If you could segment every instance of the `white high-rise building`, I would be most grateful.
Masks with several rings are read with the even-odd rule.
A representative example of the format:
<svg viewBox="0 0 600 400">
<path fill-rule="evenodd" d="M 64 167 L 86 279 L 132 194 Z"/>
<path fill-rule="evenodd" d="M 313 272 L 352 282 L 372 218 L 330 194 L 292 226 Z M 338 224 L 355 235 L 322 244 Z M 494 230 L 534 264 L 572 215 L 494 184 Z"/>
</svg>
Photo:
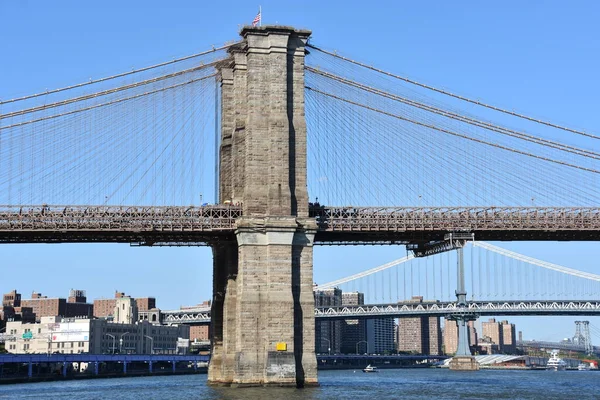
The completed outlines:
<svg viewBox="0 0 600 400">
<path fill-rule="evenodd" d="M 137 304 L 135 299 L 128 296 L 116 298 L 115 305 L 113 316 L 113 323 L 127 324 L 131 324 L 138 320 L 138 311 Z"/>
</svg>

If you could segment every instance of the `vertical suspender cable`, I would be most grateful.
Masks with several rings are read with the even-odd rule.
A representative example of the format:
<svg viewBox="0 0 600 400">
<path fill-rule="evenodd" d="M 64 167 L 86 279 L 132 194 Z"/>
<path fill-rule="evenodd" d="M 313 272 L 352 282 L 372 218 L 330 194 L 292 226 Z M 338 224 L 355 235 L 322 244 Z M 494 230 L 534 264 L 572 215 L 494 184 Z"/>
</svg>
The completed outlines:
<svg viewBox="0 0 600 400">
<path fill-rule="evenodd" d="M 450 254 L 446 254 L 446 258 L 447 262 L 446 264 L 447 276 L 447 287 L 448 299 L 451 300 L 452 300 L 452 295 L 450 279 L 450 273 L 451 265 Z"/>
<path fill-rule="evenodd" d="M 471 297 L 472 301 L 475 298 L 474 293 L 474 264 L 474 246 L 470 246 L 470 270 L 471 290 Z"/>
<path fill-rule="evenodd" d="M 381 302 L 382 303 L 383 303 L 385 294 L 384 291 L 384 283 L 383 274 L 377 274 L 380 275 L 380 285 L 381 289 L 379 298 Z"/>
<path fill-rule="evenodd" d="M 432 256 L 432 278 L 433 294 L 432 292 L 433 298 L 434 300 L 438 300 L 437 299 L 436 291 L 437 293 L 436 286 L 436 256 L 434 256 L 436 255 Z"/>
<path fill-rule="evenodd" d="M 403 270 L 403 300 L 407 300 L 406 291 L 406 268 L 403 264 L 402 268 Z"/>
<path fill-rule="evenodd" d="M 490 252 L 486 250 L 485 254 L 486 262 L 486 293 L 485 297 L 491 297 L 491 280 L 492 280 L 490 264 Z"/>
<path fill-rule="evenodd" d="M 502 283 L 502 296 L 505 300 L 506 298 L 507 288 L 508 284 L 507 279 L 508 278 L 507 274 L 508 270 L 507 265 L 507 259 L 504 257 L 500 256 L 501 261 L 500 266 L 500 271 Z"/>
<path fill-rule="evenodd" d="M 482 249 L 478 247 L 477 246 L 478 258 L 478 297 L 479 299 L 483 298 L 482 293 L 482 276 L 481 272 L 482 264 L 482 259 L 481 255 Z"/>
<path fill-rule="evenodd" d="M 400 300 L 399 293 L 399 268 L 401 268 L 397 265 L 393 268 L 395 268 L 396 276 L 396 301 Z"/>
<path fill-rule="evenodd" d="M 429 276 L 428 278 L 429 259 L 431 256 L 427 256 L 425 260 L 425 299 L 429 299 L 429 295 L 428 288 L 429 287 L 428 282 Z"/>
<path fill-rule="evenodd" d="M 414 295 L 414 290 L 413 271 L 413 260 L 411 260 L 410 263 L 410 271 L 411 293 L 411 299 L 415 294 Z"/>
<path fill-rule="evenodd" d="M 387 273 L 388 275 L 388 298 L 390 304 L 392 301 L 392 283 L 391 274 L 391 270 L 388 269 Z"/>
<path fill-rule="evenodd" d="M 214 120 L 215 128 L 215 155 L 214 153 L 215 161 L 215 179 L 214 188 L 215 192 L 214 197 L 214 204 L 219 204 L 226 199 L 219 199 L 219 164 L 220 154 L 219 150 L 220 138 L 219 120 L 220 112 L 219 102 L 220 96 L 220 86 L 215 82 L 215 122 Z"/>
</svg>

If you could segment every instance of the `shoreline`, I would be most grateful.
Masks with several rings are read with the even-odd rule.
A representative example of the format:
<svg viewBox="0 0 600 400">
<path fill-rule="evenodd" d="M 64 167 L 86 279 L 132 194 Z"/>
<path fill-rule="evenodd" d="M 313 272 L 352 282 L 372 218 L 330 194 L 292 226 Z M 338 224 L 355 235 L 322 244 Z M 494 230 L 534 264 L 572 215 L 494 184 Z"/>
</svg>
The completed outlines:
<svg viewBox="0 0 600 400">
<path fill-rule="evenodd" d="M 172 372 L 158 372 L 150 373 L 146 371 L 140 372 L 133 371 L 126 374 L 120 373 L 110 373 L 94 375 L 95 374 L 79 374 L 69 375 L 65 377 L 61 375 L 46 375 L 34 376 L 30 378 L 26 376 L 20 377 L 0 378 L 0 385 L 5 385 L 27 383 L 49 382 L 58 381 L 83 380 L 104 379 L 113 379 L 135 377 L 162 376 L 185 375 L 200 375 L 207 374 L 209 368 L 205 367 L 201 367 L 194 371 L 195 370 L 187 371 L 183 370 Z"/>
</svg>

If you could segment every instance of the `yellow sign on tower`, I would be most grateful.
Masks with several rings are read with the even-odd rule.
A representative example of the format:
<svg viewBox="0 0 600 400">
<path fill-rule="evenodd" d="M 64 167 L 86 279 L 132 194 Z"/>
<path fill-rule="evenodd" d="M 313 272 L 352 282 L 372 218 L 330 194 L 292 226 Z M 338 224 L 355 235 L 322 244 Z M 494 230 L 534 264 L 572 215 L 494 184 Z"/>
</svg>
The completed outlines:
<svg viewBox="0 0 600 400">
<path fill-rule="evenodd" d="M 285 342 L 278 342 L 276 345 L 276 350 L 279 351 L 287 351 L 287 343 Z"/>
</svg>

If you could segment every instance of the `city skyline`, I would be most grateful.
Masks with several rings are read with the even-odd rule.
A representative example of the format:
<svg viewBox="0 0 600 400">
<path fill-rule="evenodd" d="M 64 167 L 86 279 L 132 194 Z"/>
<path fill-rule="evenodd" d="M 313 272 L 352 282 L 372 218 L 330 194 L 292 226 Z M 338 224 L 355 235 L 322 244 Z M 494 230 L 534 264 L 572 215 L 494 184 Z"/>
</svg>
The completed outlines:
<svg viewBox="0 0 600 400">
<path fill-rule="evenodd" d="M 583 7 L 568 9 L 556 2 L 549 6 L 513 2 L 511 7 L 465 5 L 458 9 L 438 2 L 435 7 L 381 3 L 389 12 L 382 13 L 379 7 L 360 7 L 360 18 L 348 7 L 310 3 L 295 9 L 269 2 L 263 5 L 264 23 L 282 23 L 307 27 L 313 30 L 314 42 L 353 58 L 367 60 L 387 70 L 398 72 L 469 95 L 483 96 L 488 101 L 597 131 L 600 123 L 595 112 L 593 97 L 600 85 L 594 78 L 599 45 L 593 41 L 592 21 L 584 23 L 594 12 Z M 11 39 L 3 47 L 3 56 L 14 61 L 4 67 L 0 77 L 1 99 L 66 85 L 147 65 L 176 56 L 186 55 L 235 38 L 237 23 L 250 23 L 256 11 L 254 6 L 239 2 L 227 16 L 211 11 L 212 4 L 196 8 L 189 2 L 184 13 L 161 8 L 161 3 L 145 3 L 150 17 L 142 22 L 135 18 L 139 6 L 108 2 L 99 8 L 89 5 L 71 9 L 67 6 L 39 4 L 34 11 L 18 4 L 0 4 L 0 15 L 5 16 L 0 32 Z M 72 287 L 85 288 L 92 299 L 99 294 L 122 290 L 135 297 L 154 296 L 167 310 L 198 303 L 211 295 L 212 279 L 212 256 L 209 248 L 132 248 L 126 245 L 63 245 L 3 245 L 0 249 L 3 260 L 2 292 L 16 288 L 21 292 L 65 293 Z M 403 246 L 394 247 L 342 248 L 316 247 L 315 252 L 315 281 L 324 282 L 379 265 L 406 254 Z M 528 255 L 589 272 L 599 272 L 596 260 L 600 246 L 594 243 L 504 243 L 506 247 Z M 524 331 L 541 340 L 572 335 L 574 317 L 521 318 Z M 168 23 L 166 29 L 155 29 L 168 18 L 184 19 L 175 27 Z M 399 46 L 403 52 L 387 59 L 382 50 Z M 357 25 L 357 21 L 367 26 L 349 40 L 346 35 Z M 568 23 L 556 31 L 553 20 L 579 21 L 583 23 Z M 564 72 L 575 64 L 578 72 L 562 79 Z M 476 25 L 460 26 L 464 18 L 471 18 Z M 23 30 L 21 22 L 27 18 L 32 29 Z M 99 15 L 93 24 L 85 17 L 91 14 Z M 511 21 L 514 32 L 507 32 L 504 25 Z M 215 15 L 209 21 L 200 17 L 205 14 Z M 531 18 L 537 22 L 534 28 L 528 25 Z M 390 25 L 396 29 L 393 35 L 388 34 Z M 597 326 L 598 318 L 590 318 Z M 310 193 L 312 199 L 319 193 Z"/>
<path fill-rule="evenodd" d="M 161 308 L 153 295 L 133 296 L 124 291 L 116 290 L 111 295 L 92 298 L 86 298 L 86 289 L 75 289 L 71 288 L 68 296 L 38 291 L 33 291 L 29 298 L 17 289 L 4 292 L 4 296 L 17 294 L 19 303 L 24 307 L 31 307 L 31 300 L 54 300 L 63 299 L 68 304 L 77 302 L 81 305 L 88 305 L 93 312 L 94 318 L 105 318 L 111 314 L 117 300 L 124 297 L 136 300 L 140 312 L 147 312 L 153 309 L 157 309 L 163 312 L 176 309 Z M 573 339 L 575 335 L 575 324 L 571 324 L 572 333 L 562 337 L 539 339 L 520 329 L 514 330 L 514 320 L 533 317 L 505 316 L 493 318 L 481 316 L 474 321 L 472 326 L 475 330 L 475 338 L 482 339 L 487 336 L 484 332 L 486 323 L 498 321 L 504 323 L 507 318 L 513 325 L 513 335 L 518 331 L 525 341 L 536 340 L 542 341 L 559 342 Z M 314 292 L 320 294 L 315 297 L 315 307 L 364 304 L 364 292 L 345 292 L 339 289 Z M 68 314 L 51 313 L 39 314 L 33 309 L 34 314 L 38 320 L 42 317 L 60 317 L 67 318 L 77 316 L 81 318 L 86 317 L 87 311 L 77 313 L 72 311 Z M 337 324 L 338 336 L 344 332 L 343 321 L 331 322 L 322 319 L 318 326 L 316 334 L 318 338 L 321 333 L 323 324 L 332 326 Z M 403 320 L 414 325 L 416 319 L 427 321 L 428 318 L 415 317 L 405 317 L 403 318 L 392 318 L 397 324 L 401 324 Z M 340 352 L 343 344 L 341 337 L 333 344 L 322 342 L 321 349 L 328 345 L 332 346 L 334 353 Z M 201 306 L 210 307 L 210 300 L 203 300 L 194 304 L 180 305 L 177 309 L 182 309 Z M 196 325 L 191 327 L 192 331 L 197 332 L 202 331 L 204 336 L 208 335 L 208 325 Z M 335 293 L 339 296 L 339 304 L 320 300 L 324 292 L 327 299 Z M 445 330 L 449 321 L 441 317 L 431 317 L 437 319 L 445 339 Z M 422 296 L 414 296 L 410 299 L 406 299 L 403 301 L 418 302 L 424 300 Z M 600 344 L 600 338 L 592 331 L 592 341 L 594 345 Z M 589 320 L 589 317 L 577 317 L 576 320 Z M 73 297 L 74 293 L 80 293 L 81 298 Z M 58 302 L 53 307 L 59 310 Z M 451 330 L 456 331 L 455 323 Z M 342 301 L 342 296 L 349 301 Z M 360 300 L 356 300 L 356 296 L 360 296 Z"/>
</svg>

